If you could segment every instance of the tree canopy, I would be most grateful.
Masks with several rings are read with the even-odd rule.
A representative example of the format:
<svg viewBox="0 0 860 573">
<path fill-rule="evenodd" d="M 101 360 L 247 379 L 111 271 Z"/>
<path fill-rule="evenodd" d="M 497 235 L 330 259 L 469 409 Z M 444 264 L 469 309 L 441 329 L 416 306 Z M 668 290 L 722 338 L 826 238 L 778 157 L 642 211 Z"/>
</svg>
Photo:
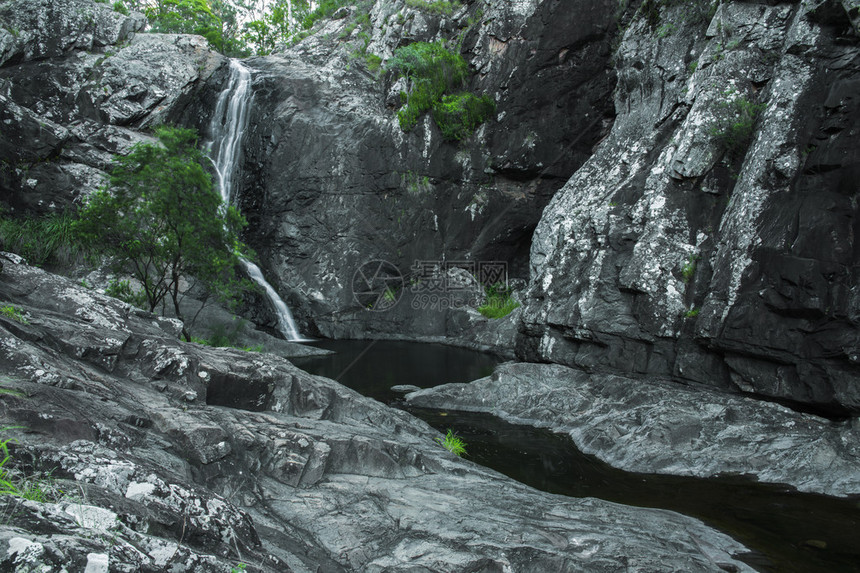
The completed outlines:
<svg viewBox="0 0 860 573">
<path fill-rule="evenodd" d="M 180 281 L 191 276 L 201 281 L 222 300 L 230 300 L 243 290 L 246 283 L 238 278 L 237 270 L 240 256 L 246 248 L 237 235 L 247 223 L 235 207 L 225 206 L 203 164 L 204 156 L 198 147 L 196 130 L 160 126 L 155 132 L 159 144 L 136 144 L 128 155 L 117 159 L 111 173 L 108 187 L 93 194 L 81 210 L 74 228 L 82 240 L 94 250 L 110 257 L 116 271 L 130 273 L 141 285 L 149 309 L 153 311 L 169 297 L 177 317 L 182 318 L 179 304 L 181 296 Z"/>
<path fill-rule="evenodd" d="M 279 44 L 287 42 L 296 34 L 311 27 L 318 19 L 328 16 L 339 7 L 351 3 L 346 0 L 118 0 L 123 8 L 143 12 L 147 17 L 152 32 L 197 34 L 204 36 L 215 49 L 229 56 L 246 56 L 252 53 L 260 55 L 269 53 Z"/>
</svg>

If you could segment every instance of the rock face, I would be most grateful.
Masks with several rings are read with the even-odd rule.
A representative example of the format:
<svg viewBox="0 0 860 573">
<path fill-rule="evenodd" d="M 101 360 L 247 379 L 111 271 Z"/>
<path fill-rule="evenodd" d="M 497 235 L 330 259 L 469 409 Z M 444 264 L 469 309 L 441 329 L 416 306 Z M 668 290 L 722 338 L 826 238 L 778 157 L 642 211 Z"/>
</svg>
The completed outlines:
<svg viewBox="0 0 860 573">
<path fill-rule="evenodd" d="M 791 485 L 801 491 L 843 496 L 860 494 L 860 427 L 857 423 L 833 422 L 812 415 L 798 413 L 779 405 L 700 388 L 686 387 L 667 381 L 642 382 L 617 375 L 587 373 L 559 365 L 509 363 L 498 367 L 492 376 L 466 384 L 451 384 L 410 393 L 406 398 L 409 403 L 421 407 L 491 413 L 511 422 L 544 427 L 569 435 L 580 451 L 594 455 L 617 468 L 636 472 L 711 477 L 723 474 L 751 475 L 759 481 Z"/>
<path fill-rule="evenodd" d="M 452 311 L 452 294 L 438 293 L 423 298 L 411 290 L 415 261 L 505 261 L 512 277 L 525 278 L 528 272 L 528 246 L 531 233 L 550 197 L 588 156 L 593 145 L 604 134 L 610 114 L 613 73 L 608 65 L 616 5 L 613 1 L 565 3 L 535 0 L 515 3 L 477 2 L 446 18 L 408 6 L 401 0 L 384 0 L 372 6 L 369 51 L 386 59 L 404 42 L 462 38 L 462 52 L 474 70 L 468 90 L 488 94 L 496 101 L 496 115 L 467 140 L 447 143 L 427 113 L 409 134 L 400 129 L 396 115 L 402 83 L 394 83 L 393 74 L 369 72 L 355 53 L 354 14 L 333 20 L 296 46 L 274 56 L 247 60 L 254 73 L 254 97 L 245 149 L 240 207 L 251 223 L 247 239 L 261 256 L 266 275 L 278 288 L 307 332 L 337 337 L 363 337 L 404 333 L 410 337 L 457 335 L 472 328 L 466 311 Z M 379 259 L 391 262 L 404 277 L 404 298 L 389 312 L 369 312 L 353 298 L 353 278 L 363 263 Z M 197 111 L 188 120 L 205 127 L 205 114 Z M 211 94 L 221 89 L 221 79 L 214 77 Z"/>
<path fill-rule="evenodd" d="M 858 122 L 857 74 L 860 58 L 855 5 L 835 2 L 759 3 L 724 1 L 713 14 L 684 2 L 652 11 L 632 21 L 617 52 L 616 120 L 610 135 L 548 205 L 536 230 L 531 248 L 531 281 L 523 310 L 518 355 L 525 360 L 550 361 L 595 371 L 669 377 L 814 405 L 832 414 L 860 413 L 860 307 L 856 237 L 859 160 L 856 138 Z"/>
<path fill-rule="evenodd" d="M 208 77 L 222 61 L 201 37 L 149 34 L 135 35 L 146 23 L 141 13 L 127 16 L 114 11 L 110 5 L 86 0 L 13 0 L 0 7 L 0 119 L 3 123 L 3 138 L 0 144 L 0 184 L 8 207 L 38 213 L 63 208 L 102 185 L 114 154 L 126 154 L 134 143 L 148 140 L 138 129 L 170 120 L 182 109 L 200 81 Z"/>
<path fill-rule="evenodd" d="M 176 323 L 135 309 L 64 279 L 6 258 L 0 280 L 0 297 L 15 308 L 19 316 L 0 315 L 0 368 L 4 392 L 0 400 L 3 423 L 21 428 L 4 431 L 3 438 L 15 437 L 8 469 L 29 475 L 51 471 L 51 481 L 36 481 L 49 492 L 47 501 L 24 501 L 8 495 L 2 499 L 4 520 L 0 528 L 0 565 L 5 568 L 67 567 L 74 570 L 220 571 L 243 562 L 260 571 L 499 571 L 596 570 L 752 571 L 735 557 L 745 548 L 694 520 L 666 511 L 627 507 L 591 499 L 571 499 L 541 493 L 451 455 L 433 440 L 439 434 L 409 415 L 360 396 L 333 381 L 305 374 L 281 358 L 178 342 Z M 55 499 L 50 489 L 67 492 Z"/>
</svg>

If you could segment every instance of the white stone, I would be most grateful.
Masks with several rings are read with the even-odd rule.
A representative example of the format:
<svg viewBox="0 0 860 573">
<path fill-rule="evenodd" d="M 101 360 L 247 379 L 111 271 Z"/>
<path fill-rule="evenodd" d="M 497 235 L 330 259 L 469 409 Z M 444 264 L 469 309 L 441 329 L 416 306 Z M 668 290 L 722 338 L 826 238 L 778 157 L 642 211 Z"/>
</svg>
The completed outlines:
<svg viewBox="0 0 860 573">
<path fill-rule="evenodd" d="M 84 573 L 108 573 L 109 569 L 109 557 L 107 554 L 97 553 L 89 553 L 87 556 L 87 564 Z"/>
</svg>

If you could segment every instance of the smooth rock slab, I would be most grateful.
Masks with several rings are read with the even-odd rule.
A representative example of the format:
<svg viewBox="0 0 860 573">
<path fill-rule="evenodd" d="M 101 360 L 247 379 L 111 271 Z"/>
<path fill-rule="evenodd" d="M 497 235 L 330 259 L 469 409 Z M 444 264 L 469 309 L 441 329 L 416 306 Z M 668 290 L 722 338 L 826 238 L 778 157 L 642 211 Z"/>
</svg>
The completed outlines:
<svg viewBox="0 0 860 573">
<path fill-rule="evenodd" d="M 590 374 L 559 365 L 510 363 L 499 366 L 492 376 L 466 384 L 450 384 L 409 394 L 406 402 L 416 406 L 491 413 L 513 423 L 524 423 L 568 434 L 579 449 L 623 470 L 639 472 L 708 477 L 724 474 L 749 474 L 764 482 L 789 484 L 801 491 L 843 496 L 860 493 L 860 435 L 857 423 L 833 422 L 771 403 L 658 380 L 649 381 L 604 374 Z"/>
<path fill-rule="evenodd" d="M 32 502 L 5 496 L 0 500 L 0 514 L 11 517 L 0 525 L 0 569 L 124 571 L 222 573 L 241 561 L 257 572 L 422 571 L 752 571 L 737 558 L 748 551 L 743 545 L 689 517 L 668 511 L 628 507 L 594 499 L 575 499 L 539 492 L 451 454 L 434 441 L 439 433 L 408 414 L 362 396 L 331 380 L 307 374 L 280 357 L 183 343 L 177 340 L 176 325 L 62 278 L 8 259 L 0 276 L 0 298 L 24 312 L 28 325 L 0 316 L 0 375 L 3 387 L 18 392 L 0 395 L 0 420 L 14 428 L 3 435 L 16 439 L 8 467 L 26 475 L 50 471 L 63 491 L 80 492 L 81 501 Z M 237 392 L 244 386 L 252 399 L 235 399 L 248 410 L 203 401 L 210 387 L 224 384 Z M 94 352 L 121 337 L 125 340 L 112 363 L 88 359 L 81 345 Z"/>
</svg>

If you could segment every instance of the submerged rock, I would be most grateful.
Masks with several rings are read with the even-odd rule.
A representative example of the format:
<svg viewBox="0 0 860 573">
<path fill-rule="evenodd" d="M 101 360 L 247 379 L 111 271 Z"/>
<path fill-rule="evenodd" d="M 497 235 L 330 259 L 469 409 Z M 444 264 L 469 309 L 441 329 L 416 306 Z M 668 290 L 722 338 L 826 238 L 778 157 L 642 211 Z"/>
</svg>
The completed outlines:
<svg viewBox="0 0 860 573">
<path fill-rule="evenodd" d="M 760 481 L 790 485 L 801 491 L 843 496 L 860 494 L 860 427 L 854 422 L 837 422 L 797 412 L 780 405 L 698 387 L 685 387 L 669 381 L 637 379 L 607 374 L 591 374 L 559 365 L 509 363 L 499 366 L 493 375 L 467 384 L 449 384 L 408 394 L 405 401 L 415 406 L 491 413 L 511 422 L 544 427 L 569 435 L 580 451 L 594 455 L 613 466 L 627 471 L 706 477 L 728 474 L 750 475 Z"/>
<path fill-rule="evenodd" d="M 448 453 L 434 440 L 439 434 L 410 415 L 361 396 L 331 380 L 306 374 L 282 358 L 178 342 L 178 325 L 22 263 L 6 259 L 0 279 L 0 298 L 17 310 L 20 319 L 0 314 L 0 371 L 3 377 L 0 409 L 11 443 L 12 460 L 5 466 L 17 476 L 51 472 L 33 483 L 46 491 L 46 501 L 25 501 L 9 495 L 2 499 L 5 518 L 0 528 L 0 568 L 69 568 L 103 570 L 224 572 L 225 567 L 246 563 L 256 571 L 497 571 L 593 570 L 598 571 L 752 571 L 738 558 L 746 548 L 695 520 L 667 511 L 627 507 L 593 499 L 571 499 L 539 492 Z"/>
</svg>

